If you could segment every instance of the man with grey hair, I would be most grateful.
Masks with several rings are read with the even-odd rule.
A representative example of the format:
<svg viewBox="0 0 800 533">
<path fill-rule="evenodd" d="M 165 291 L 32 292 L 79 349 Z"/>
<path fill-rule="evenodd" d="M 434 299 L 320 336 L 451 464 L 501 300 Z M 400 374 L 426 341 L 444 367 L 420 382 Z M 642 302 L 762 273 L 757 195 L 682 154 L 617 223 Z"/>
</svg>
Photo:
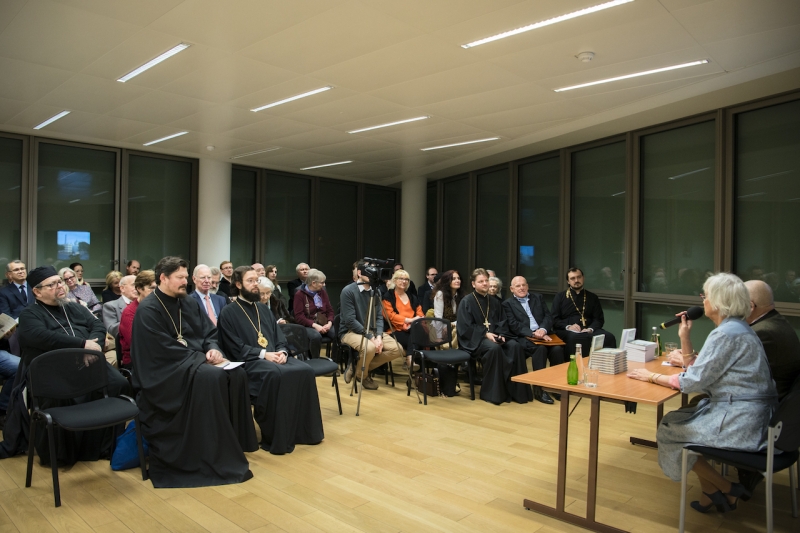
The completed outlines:
<svg viewBox="0 0 800 533">
<path fill-rule="evenodd" d="M 190 294 L 197 302 L 205 314 L 214 326 L 216 326 L 219 315 L 223 307 L 228 303 L 228 299 L 215 294 L 211 293 L 212 280 L 212 276 L 210 267 L 204 264 L 198 264 L 193 271 L 192 279 L 196 289 Z"/>
<path fill-rule="evenodd" d="M 263 264 L 260 263 L 256 263 L 250 266 L 253 268 L 259 277 L 266 277 L 266 270 Z"/>
<path fill-rule="evenodd" d="M 288 284 L 289 298 L 289 302 L 293 302 L 295 293 L 306 281 L 310 268 L 307 263 L 299 263 L 296 268 L 296 272 L 298 276 L 298 278 L 289 282 Z"/>
<path fill-rule="evenodd" d="M 6 277 L 9 283 L 0 290 L 0 312 L 17 319 L 23 309 L 34 302 L 34 296 L 31 289 L 26 280 L 27 276 L 26 264 L 19 260 L 15 260 L 7 264 Z"/>
<path fill-rule="evenodd" d="M 127 306 L 134 299 L 138 296 L 137 292 L 134 286 L 136 275 L 126 275 L 120 279 L 120 285 L 121 297 L 115 300 L 103 304 L 102 311 L 102 319 L 108 333 L 113 336 L 117 336 L 122 313 Z"/>
<path fill-rule="evenodd" d="M 217 294 L 221 277 L 221 273 L 220 269 L 212 265 L 210 268 L 212 279 L 211 284 L 210 293 Z"/>
</svg>

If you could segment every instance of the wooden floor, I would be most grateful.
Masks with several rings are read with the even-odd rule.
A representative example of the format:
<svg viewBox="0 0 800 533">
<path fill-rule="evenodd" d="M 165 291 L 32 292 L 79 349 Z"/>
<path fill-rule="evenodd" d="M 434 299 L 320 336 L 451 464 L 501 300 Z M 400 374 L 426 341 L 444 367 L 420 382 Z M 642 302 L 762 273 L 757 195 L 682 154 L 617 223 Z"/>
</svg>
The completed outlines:
<svg viewBox="0 0 800 533">
<path fill-rule="evenodd" d="M 344 416 L 339 416 L 330 379 L 318 379 L 326 439 L 319 446 L 299 446 L 291 455 L 275 456 L 263 451 L 248 454 L 254 479 L 239 485 L 193 489 L 156 489 L 141 480 L 138 468 L 115 474 L 107 462 L 81 463 L 60 471 L 63 506 L 54 508 L 49 469 L 35 465 L 32 488 L 24 488 L 26 459 L 22 456 L 0 461 L 0 533 L 10 531 L 183 532 L 196 531 L 227 532 L 374 531 L 378 532 L 491 531 L 561 532 L 583 530 L 523 509 L 523 497 L 554 505 L 558 431 L 558 407 L 537 403 L 494 406 L 478 400 L 469 402 L 466 386 L 460 397 L 431 399 L 428 406 L 418 405 L 414 392 L 409 398 L 399 375 L 396 389 L 381 384 L 379 391 L 364 391 L 360 418 L 354 416 L 356 401 L 343 386 Z M 655 438 L 655 409 L 640 405 L 636 415 L 625 413 L 621 405 L 602 403 L 601 418 L 598 520 L 634 532 L 674 532 L 678 526 L 679 484 L 666 479 L 658 467 L 655 450 L 629 445 L 628 436 Z M 567 503 L 569 512 L 583 513 L 588 445 L 588 402 L 583 401 L 571 417 Z M 687 531 L 752 532 L 765 530 L 763 483 L 752 500 L 733 513 L 703 515 L 687 509 Z M 775 531 L 800 531 L 800 519 L 791 519 L 788 475 L 777 476 L 775 495 Z M 699 497 L 697 478 L 690 474 L 689 501 Z M 676 399 L 666 409 L 678 408 Z"/>
</svg>

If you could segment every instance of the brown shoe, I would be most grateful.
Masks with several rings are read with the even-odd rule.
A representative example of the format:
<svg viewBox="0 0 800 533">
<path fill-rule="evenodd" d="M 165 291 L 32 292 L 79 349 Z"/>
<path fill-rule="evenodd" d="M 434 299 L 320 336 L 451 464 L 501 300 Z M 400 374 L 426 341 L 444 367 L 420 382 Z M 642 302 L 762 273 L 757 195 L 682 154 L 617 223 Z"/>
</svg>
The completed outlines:
<svg viewBox="0 0 800 533">
<path fill-rule="evenodd" d="M 372 378 L 368 377 L 365 379 L 361 380 L 362 387 L 367 390 L 376 390 L 378 389 L 378 385 Z"/>
</svg>

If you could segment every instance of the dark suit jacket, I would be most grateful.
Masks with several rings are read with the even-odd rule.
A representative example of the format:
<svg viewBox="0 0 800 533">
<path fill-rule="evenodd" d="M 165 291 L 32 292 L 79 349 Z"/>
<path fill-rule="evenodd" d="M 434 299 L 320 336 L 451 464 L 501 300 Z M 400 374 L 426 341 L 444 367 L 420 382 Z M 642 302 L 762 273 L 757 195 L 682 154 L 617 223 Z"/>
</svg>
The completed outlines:
<svg viewBox="0 0 800 533">
<path fill-rule="evenodd" d="M 294 302 L 294 296 L 298 289 L 305 283 L 298 278 L 288 282 L 287 286 L 288 290 L 288 302 Z"/>
<path fill-rule="evenodd" d="M 780 400 L 789 392 L 794 381 L 800 373 L 800 340 L 789 322 L 777 310 L 772 310 L 751 325 L 752 328 L 762 342 L 777 389 Z"/>
<path fill-rule="evenodd" d="M 0 312 L 17 319 L 22 311 L 35 300 L 34 296 L 32 292 L 32 288 L 28 284 L 26 289 L 27 295 L 27 300 L 26 302 L 15 283 L 11 282 L 0 290 Z"/>
<path fill-rule="evenodd" d="M 211 299 L 211 302 L 216 312 L 217 319 L 219 318 L 222 308 L 229 302 L 228 298 L 221 296 L 217 294 L 208 293 Z M 208 316 L 206 311 L 205 302 L 203 298 L 196 290 L 189 294 L 197 301 L 201 308 L 205 316 Z"/>
<path fill-rule="evenodd" d="M 417 289 L 417 294 L 420 304 L 422 307 L 423 313 L 426 313 L 428 309 L 433 308 L 433 302 L 430 296 L 431 296 L 432 287 L 428 284 L 427 280 Z"/>
<path fill-rule="evenodd" d="M 520 302 L 513 295 L 503 302 L 503 310 L 506 316 L 509 329 L 516 335 L 522 337 L 528 337 L 533 335 L 533 332 L 530 328 L 530 322 L 528 316 Z M 553 318 L 541 294 L 535 293 L 529 293 L 529 305 L 532 313 L 539 327 L 545 329 L 548 334 L 552 332 L 553 326 Z"/>
</svg>

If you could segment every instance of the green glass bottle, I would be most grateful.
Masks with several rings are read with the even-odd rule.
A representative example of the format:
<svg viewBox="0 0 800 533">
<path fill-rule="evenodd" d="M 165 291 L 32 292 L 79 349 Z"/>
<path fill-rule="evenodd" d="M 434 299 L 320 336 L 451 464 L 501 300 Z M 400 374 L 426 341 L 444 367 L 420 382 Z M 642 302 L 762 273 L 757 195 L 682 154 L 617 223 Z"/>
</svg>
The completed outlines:
<svg viewBox="0 0 800 533">
<path fill-rule="evenodd" d="M 570 360 L 567 371 L 567 381 L 569 385 L 577 385 L 579 380 L 577 364 L 576 363 L 575 354 L 570 355 Z"/>
</svg>

